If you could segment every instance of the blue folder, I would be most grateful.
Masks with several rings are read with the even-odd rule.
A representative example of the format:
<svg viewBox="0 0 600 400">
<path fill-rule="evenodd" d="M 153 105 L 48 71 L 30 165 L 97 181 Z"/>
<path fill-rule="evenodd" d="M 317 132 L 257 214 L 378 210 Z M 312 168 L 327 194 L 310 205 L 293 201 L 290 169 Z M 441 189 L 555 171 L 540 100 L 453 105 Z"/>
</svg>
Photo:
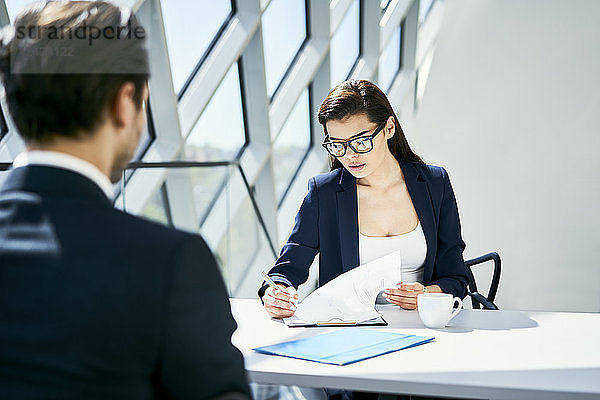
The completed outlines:
<svg viewBox="0 0 600 400">
<path fill-rule="evenodd" d="M 345 365 L 377 356 L 426 343 L 431 341 L 435 338 L 431 336 L 418 336 L 387 332 L 379 330 L 347 328 L 311 337 L 262 347 L 254 348 L 259 353 L 282 356 L 335 365 Z"/>
</svg>

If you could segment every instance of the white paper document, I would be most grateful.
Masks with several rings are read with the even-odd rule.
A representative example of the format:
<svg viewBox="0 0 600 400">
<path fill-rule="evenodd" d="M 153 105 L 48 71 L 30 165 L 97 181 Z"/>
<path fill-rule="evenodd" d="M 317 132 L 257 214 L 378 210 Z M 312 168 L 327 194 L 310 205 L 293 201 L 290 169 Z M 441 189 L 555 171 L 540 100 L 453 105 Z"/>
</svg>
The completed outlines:
<svg viewBox="0 0 600 400">
<path fill-rule="evenodd" d="M 375 309 L 375 302 L 378 294 L 386 288 L 394 287 L 401 279 L 401 255 L 399 250 L 390 254 L 363 265 L 357 267 L 341 275 L 315 290 L 300 303 L 293 317 L 285 318 L 284 322 L 289 326 L 331 324 L 354 324 L 379 319 L 380 315 Z"/>
</svg>

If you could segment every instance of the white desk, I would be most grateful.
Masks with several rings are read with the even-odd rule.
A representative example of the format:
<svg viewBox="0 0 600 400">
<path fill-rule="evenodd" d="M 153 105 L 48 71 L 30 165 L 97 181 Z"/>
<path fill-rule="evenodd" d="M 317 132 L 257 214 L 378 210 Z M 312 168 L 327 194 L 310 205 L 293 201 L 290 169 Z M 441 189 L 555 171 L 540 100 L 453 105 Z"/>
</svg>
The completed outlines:
<svg viewBox="0 0 600 400">
<path fill-rule="evenodd" d="M 257 299 L 231 299 L 232 309 L 239 326 L 233 337 L 233 343 L 243 352 L 249 377 L 252 382 L 309 387 L 325 387 L 364 391 L 472 398 L 511 399 L 600 399 L 600 314 L 537 312 L 463 310 L 451 323 L 451 327 L 435 330 L 425 328 L 415 311 L 406 311 L 394 306 L 383 306 L 379 308 L 388 322 L 389 327 L 368 327 L 416 335 L 433 335 L 437 338 L 431 343 L 377 357 L 345 366 L 337 366 L 256 353 L 251 348 L 309 336 L 339 328 L 288 328 L 280 322 L 269 318 Z M 356 327 L 343 329 L 368 329 Z"/>
</svg>

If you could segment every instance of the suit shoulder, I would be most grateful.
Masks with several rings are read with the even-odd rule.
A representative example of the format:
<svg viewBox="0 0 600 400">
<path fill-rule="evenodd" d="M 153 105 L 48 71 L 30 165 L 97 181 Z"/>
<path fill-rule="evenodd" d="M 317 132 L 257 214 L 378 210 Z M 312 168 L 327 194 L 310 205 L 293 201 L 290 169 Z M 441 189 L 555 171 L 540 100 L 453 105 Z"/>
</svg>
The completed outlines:
<svg viewBox="0 0 600 400">
<path fill-rule="evenodd" d="M 426 164 L 420 164 L 418 168 L 419 168 L 426 178 L 431 180 L 438 181 L 445 179 L 448 175 L 444 167 L 434 165 Z"/>
<path fill-rule="evenodd" d="M 311 180 L 314 179 L 315 184 L 319 189 L 324 188 L 335 187 L 339 186 L 340 176 L 342 172 L 341 167 L 332 171 L 314 176 Z"/>
</svg>

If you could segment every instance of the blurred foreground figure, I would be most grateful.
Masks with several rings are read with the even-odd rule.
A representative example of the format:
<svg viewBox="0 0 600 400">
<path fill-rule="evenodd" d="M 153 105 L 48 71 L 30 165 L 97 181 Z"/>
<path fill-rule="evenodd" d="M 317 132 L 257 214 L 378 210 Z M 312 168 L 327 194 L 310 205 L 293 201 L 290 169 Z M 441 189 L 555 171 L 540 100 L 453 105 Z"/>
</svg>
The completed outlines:
<svg viewBox="0 0 600 400">
<path fill-rule="evenodd" d="M 146 32 L 129 11 L 104 2 L 46 2 L 21 11 L 14 24 L 1 31 L 0 71 L 11 116 L 29 149 L 15 159 L 14 167 L 0 188 L 0 399 L 167 399 L 244 398 L 250 397 L 241 353 L 230 343 L 235 326 L 225 288 L 214 258 L 202 237 L 173 230 L 116 210 L 111 203 L 113 188 L 135 151 L 146 122 L 145 109 L 148 93 L 149 64 L 145 44 Z"/>
</svg>

